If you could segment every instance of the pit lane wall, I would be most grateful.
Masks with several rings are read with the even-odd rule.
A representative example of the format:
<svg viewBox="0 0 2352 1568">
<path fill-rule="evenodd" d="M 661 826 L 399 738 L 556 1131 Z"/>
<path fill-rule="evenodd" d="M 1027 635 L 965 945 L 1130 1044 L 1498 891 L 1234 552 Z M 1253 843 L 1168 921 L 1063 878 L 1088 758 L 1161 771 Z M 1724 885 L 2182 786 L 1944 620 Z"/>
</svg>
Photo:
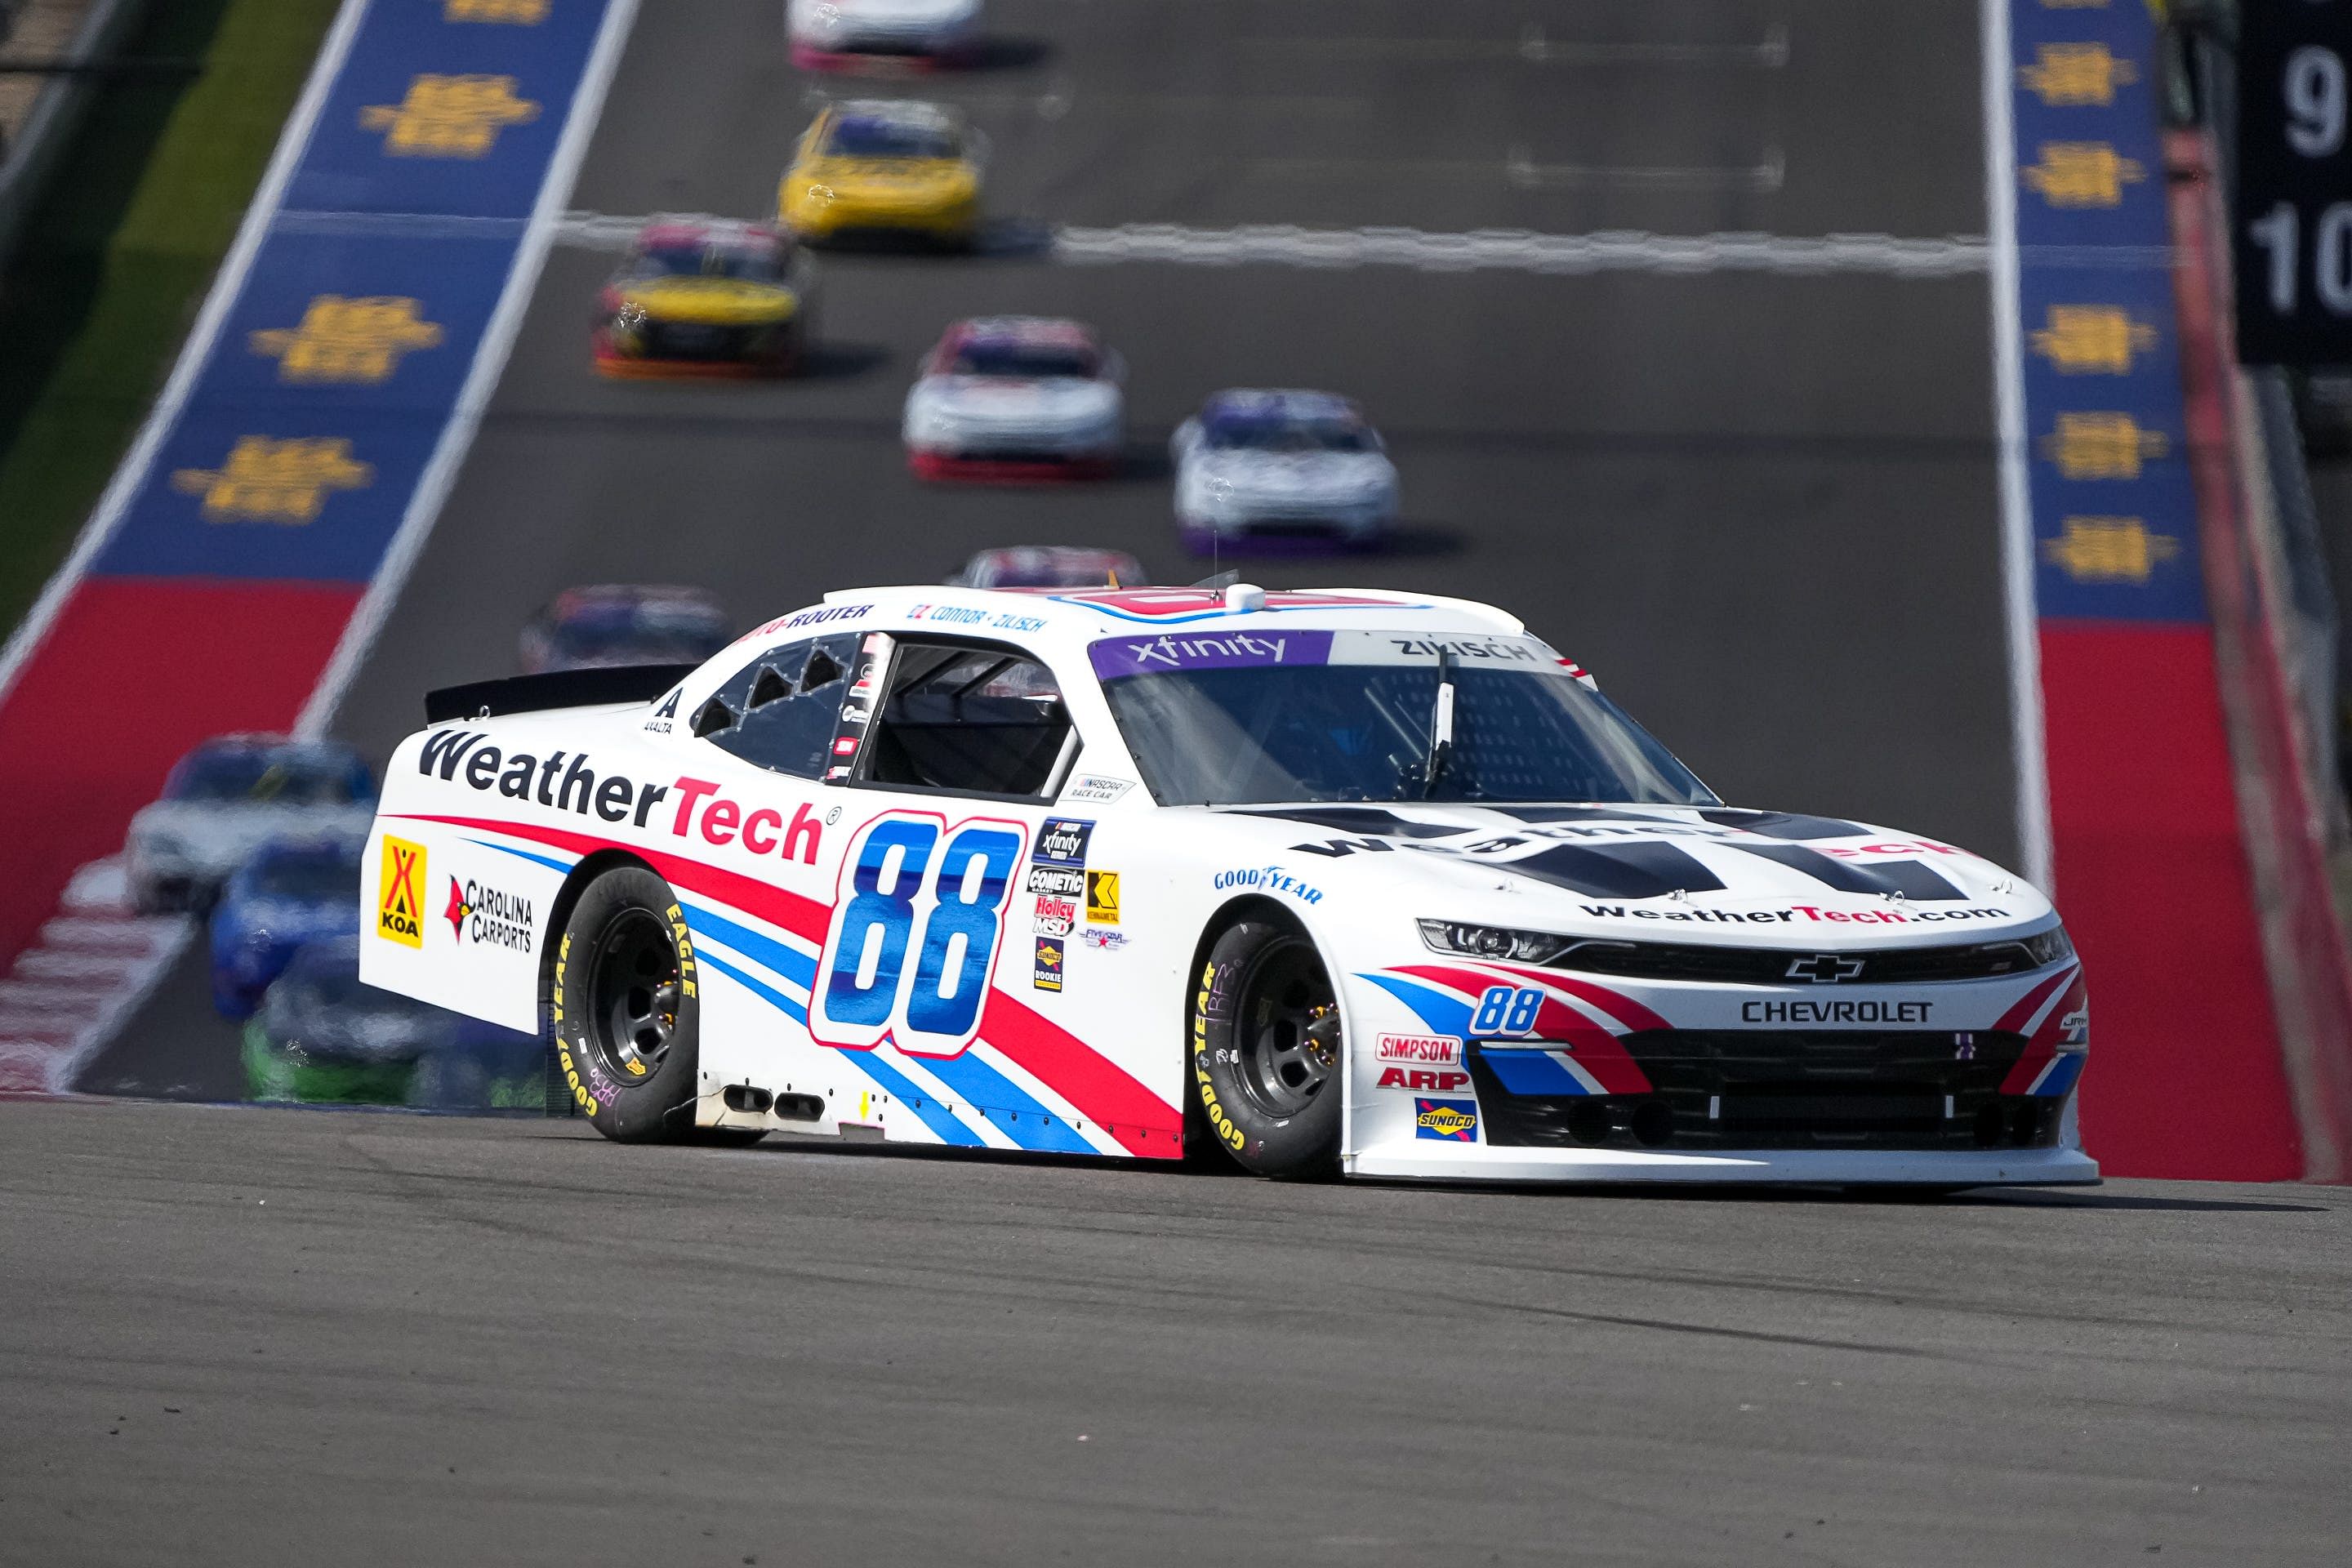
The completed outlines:
<svg viewBox="0 0 2352 1568">
<path fill-rule="evenodd" d="M 1989 0 L 1989 58 L 2007 110 L 2014 319 L 2002 333 L 2021 414 L 2005 431 L 2023 473 L 2031 560 L 2011 563 L 2030 575 L 2046 769 L 2051 880 L 2093 981 L 2099 1046 L 2079 1106 L 2084 1142 L 2111 1175 L 2287 1180 L 2306 1174 L 2305 1147 L 2273 994 L 2293 1003 L 2293 976 L 2270 970 L 2231 751 L 2209 580 L 2230 527 L 2228 431 L 2208 416 L 2193 334 L 2199 317 L 2176 292 L 2154 27 L 2147 6 Z"/>
<path fill-rule="evenodd" d="M 0 656 L 0 817 L 12 830 L 0 891 L 0 960 L 25 949 L 79 867 L 110 853 L 179 754 L 211 733 L 289 728 L 332 708 L 331 668 L 385 563 L 428 528 L 505 350 L 586 132 L 635 0 L 346 0 L 250 211 L 162 396 L 68 562 Z"/>
</svg>

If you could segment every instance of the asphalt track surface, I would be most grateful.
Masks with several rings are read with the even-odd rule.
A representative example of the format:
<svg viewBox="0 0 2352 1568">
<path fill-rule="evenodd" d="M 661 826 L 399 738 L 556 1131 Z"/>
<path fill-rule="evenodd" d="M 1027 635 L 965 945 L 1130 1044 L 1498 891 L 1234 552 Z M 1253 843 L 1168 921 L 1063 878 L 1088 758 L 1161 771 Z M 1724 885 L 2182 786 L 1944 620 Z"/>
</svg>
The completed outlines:
<svg viewBox="0 0 2352 1568">
<path fill-rule="evenodd" d="M 1876 821 L 2016 859 L 1985 277 L 1532 274 L 1055 264 L 1019 243 L 1046 225 L 1408 225 L 1433 231 L 1982 235 L 1985 226 L 1976 0 L 1471 0 L 1441 8 L 1393 0 L 994 3 L 989 69 L 901 81 L 810 78 L 786 63 L 773 0 L 661 0 L 640 15 L 571 204 L 584 212 L 765 214 L 816 90 L 959 101 L 993 145 L 989 201 L 1007 241 L 983 258 L 828 257 L 813 374 L 778 384 L 606 384 L 591 373 L 586 319 L 611 255 L 557 247 L 456 492 L 336 726 L 379 758 L 419 722 L 425 689 L 511 671 L 517 630 L 540 603 L 575 582 L 688 580 L 717 586 L 744 626 L 854 584 L 936 580 L 984 545 L 1064 542 L 1128 546 L 1167 582 L 1207 574 L 1174 542 L 1164 437 L 1208 391 L 1233 384 L 1324 385 L 1359 396 L 1393 445 L 1408 515 L 1397 550 L 1375 558 L 1252 565 L 1273 586 L 1375 584 L 1497 600 L 1575 658 L 1730 800 Z M 1129 362 L 1130 471 L 1112 483 L 1073 489 L 926 489 L 904 472 L 897 416 L 915 363 L 950 319 L 1001 310 L 1074 314 L 1096 321 Z M 235 1030 L 212 1018 L 195 950 L 80 1081 L 94 1090 L 218 1100 L 240 1094 Z"/>
<path fill-rule="evenodd" d="M 840 1148 L 621 1149 L 570 1124 L 163 1105 L 1 1104 L 0 1562 L 48 1564 L 1100 1563 L 2117 1563 L 2341 1564 L 2352 1511 L 2342 1472 L 2352 1409 L 2352 1193 L 2139 1183 L 1937 1203 L 1279 1184 L 1149 1167 L 930 1157 Z"/>
</svg>

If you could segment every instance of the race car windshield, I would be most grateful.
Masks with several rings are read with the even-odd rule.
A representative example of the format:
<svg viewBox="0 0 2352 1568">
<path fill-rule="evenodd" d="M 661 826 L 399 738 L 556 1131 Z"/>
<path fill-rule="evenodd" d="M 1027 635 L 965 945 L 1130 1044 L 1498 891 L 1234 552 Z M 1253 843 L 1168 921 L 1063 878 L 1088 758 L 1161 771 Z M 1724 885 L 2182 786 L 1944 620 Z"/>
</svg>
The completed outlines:
<svg viewBox="0 0 2352 1568">
<path fill-rule="evenodd" d="M 190 759 L 166 793 L 170 799 L 215 803 L 259 802 L 284 805 L 341 805 L 354 800 L 349 771 L 325 760 L 260 752 L 217 752 Z"/>
<path fill-rule="evenodd" d="M 1426 779 L 1439 672 L 1434 650 L 1410 662 L 1345 662 L 1324 655 L 1335 633 L 1294 633 L 1280 637 L 1120 639 L 1094 645 L 1094 660 L 1112 711 L 1152 794 L 1160 804 L 1237 805 L 1402 801 L 1716 805 L 1717 798 L 1660 744 L 1606 699 L 1561 670 L 1527 661 L 1511 668 L 1462 658 L 1451 647 L 1453 742 L 1436 778 Z M 1162 656 L 1195 668 L 1150 668 Z M 1230 650 L 1248 662 L 1218 665 Z M 1415 638 L 1378 640 L 1426 647 Z M 1484 647 L 1533 642 L 1497 638 Z"/>
<path fill-rule="evenodd" d="M 1265 451 L 1277 453 L 1362 452 L 1374 449 L 1370 431 L 1359 422 L 1331 419 L 1269 420 L 1235 420 L 1213 422 L 1207 429 L 1208 444 L 1213 449 Z"/>
<path fill-rule="evenodd" d="M 778 281 L 783 273 L 772 252 L 737 247 L 659 246 L 643 251 L 631 269 L 631 278 L 641 281 L 667 278 L 705 277 L 763 283 Z"/>
<path fill-rule="evenodd" d="M 832 156 L 860 158 L 950 159 L 961 156 L 959 137 L 946 129 L 909 123 L 871 120 L 842 120 L 835 124 L 825 151 Z"/>
<path fill-rule="evenodd" d="M 1059 378 L 1091 378 L 1097 374 L 1094 354 L 1081 348 L 1002 343 L 967 344 L 959 351 L 949 371 L 951 375 L 1033 379 Z"/>
</svg>

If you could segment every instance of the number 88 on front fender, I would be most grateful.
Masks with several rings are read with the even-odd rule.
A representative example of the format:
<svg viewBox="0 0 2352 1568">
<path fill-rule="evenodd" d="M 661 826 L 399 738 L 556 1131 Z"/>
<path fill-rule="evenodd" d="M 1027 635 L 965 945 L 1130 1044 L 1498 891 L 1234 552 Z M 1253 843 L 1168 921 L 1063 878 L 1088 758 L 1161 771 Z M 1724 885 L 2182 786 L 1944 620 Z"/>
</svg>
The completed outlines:
<svg viewBox="0 0 2352 1568">
<path fill-rule="evenodd" d="M 859 828 L 847 849 L 809 1010 L 810 1033 L 821 1045 L 868 1049 L 887 1039 L 911 1056 L 961 1056 L 976 1037 L 1003 933 L 1006 910 L 1026 849 L 1026 827 L 1017 821 L 970 818 L 950 829 L 937 814 L 904 812 L 883 815 Z"/>
</svg>

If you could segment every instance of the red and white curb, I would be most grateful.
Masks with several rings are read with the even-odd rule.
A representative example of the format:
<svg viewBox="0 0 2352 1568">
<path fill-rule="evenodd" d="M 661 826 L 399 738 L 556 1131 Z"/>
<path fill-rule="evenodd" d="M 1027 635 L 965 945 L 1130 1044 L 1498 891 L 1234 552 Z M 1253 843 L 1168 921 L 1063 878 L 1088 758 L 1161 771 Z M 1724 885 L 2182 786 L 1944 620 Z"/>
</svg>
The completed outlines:
<svg viewBox="0 0 2352 1568">
<path fill-rule="evenodd" d="M 141 916 L 132 909 L 121 860 L 110 858 L 86 864 L 76 872 L 34 945 L 20 953 L 0 988 L 0 1093 L 62 1094 L 86 1059 L 149 992 L 194 933 L 195 921 L 181 915 Z"/>
</svg>

